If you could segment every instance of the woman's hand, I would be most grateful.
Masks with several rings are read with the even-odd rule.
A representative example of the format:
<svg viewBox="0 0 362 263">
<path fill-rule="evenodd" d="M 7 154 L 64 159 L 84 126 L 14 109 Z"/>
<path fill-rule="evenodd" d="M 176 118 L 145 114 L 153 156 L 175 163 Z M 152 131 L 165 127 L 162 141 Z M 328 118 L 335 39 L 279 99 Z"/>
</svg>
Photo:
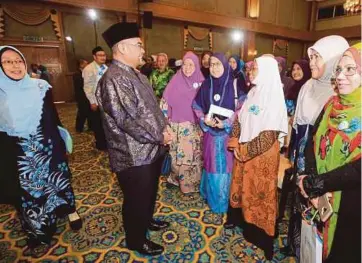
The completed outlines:
<svg viewBox="0 0 362 263">
<path fill-rule="evenodd" d="M 314 208 L 318 209 L 319 198 L 318 197 L 316 198 L 310 199 L 310 203 L 312 204 Z"/>
<path fill-rule="evenodd" d="M 301 195 L 306 198 L 308 198 L 308 196 L 305 191 L 303 185 L 303 179 L 308 175 L 301 175 L 300 177 L 299 175 L 297 186 L 298 184 L 298 186 L 300 190 Z"/>
<path fill-rule="evenodd" d="M 214 127 L 216 126 L 216 120 L 212 118 L 205 118 L 204 122 L 207 126 Z"/>
<path fill-rule="evenodd" d="M 238 149 L 235 148 L 234 151 L 234 156 L 238 161 L 243 162 L 242 159 L 242 158 Z"/>
<path fill-rule="evenodd" d="M 215 127 L 219 128 L 220 129 L 224 129 L 224 125 L 223 121 L 216 117 L 215 118 L 214 120 L 216 121 Z"/>
</svg>

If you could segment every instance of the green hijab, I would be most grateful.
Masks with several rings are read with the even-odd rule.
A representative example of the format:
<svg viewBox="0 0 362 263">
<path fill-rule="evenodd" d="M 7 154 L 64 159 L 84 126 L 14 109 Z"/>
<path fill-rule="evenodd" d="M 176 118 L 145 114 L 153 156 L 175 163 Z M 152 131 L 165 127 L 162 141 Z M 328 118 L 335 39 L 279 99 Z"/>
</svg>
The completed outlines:
<svg viewBox="0 0 362 263">
<path fill-rule="evenodd" d="M 361 158 L 361 87 L 358 88 L 349 94 L 334 96 L 326 105 L 324 114 L 317 131 L 315 141 L 315 150 L 316 162 L 318 174 L 323 174 Z M 338 214 L 341 198 L 341 191 L 332 192 L 332 198 L 331 202 L 334 213 L 327 223 L 325 228 L 324 239 L 324 256 L 328 257 L 332 245 L 338 219 Z M 360 59 L 353 57 L 359 68 L 358 74 L 361 74 L 360 69 Z M 350 49 L 358 49 L 351 54 L 360 54 L 360 47 L 351 47 Z"/>
</svg>

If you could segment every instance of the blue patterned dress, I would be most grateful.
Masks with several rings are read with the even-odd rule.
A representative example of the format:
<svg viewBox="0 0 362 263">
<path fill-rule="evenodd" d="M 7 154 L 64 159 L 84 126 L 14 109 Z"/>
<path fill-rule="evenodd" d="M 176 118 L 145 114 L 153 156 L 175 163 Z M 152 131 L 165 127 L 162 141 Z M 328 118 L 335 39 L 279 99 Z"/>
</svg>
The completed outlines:
<svg viewBox="0 0 362 263">
<path fill-rule="evenodd" d="M 75 200 L 73 190 L 70 183 L 71 174 L 68 166 L 64 142 L 63 142 L 58 130 L 59 120 L 52 98 L 51 90 L 48 90 L 44 98 L 43 113 L 36 134 L 32 135 L 27 139 L 10 136 L 5 132 L 0 132 L 0 143 L 1 147 L 0 156 L 0 203 L 7 203 L 15 206 L 17 210 L 24 230 L 27 234 L 30 240 L 46 243 L 50 242 L 52 237 L 56 230 L 56 224 L 57 218 L 66 216 L 71 213 L 75 212 Z"/>
</svg>

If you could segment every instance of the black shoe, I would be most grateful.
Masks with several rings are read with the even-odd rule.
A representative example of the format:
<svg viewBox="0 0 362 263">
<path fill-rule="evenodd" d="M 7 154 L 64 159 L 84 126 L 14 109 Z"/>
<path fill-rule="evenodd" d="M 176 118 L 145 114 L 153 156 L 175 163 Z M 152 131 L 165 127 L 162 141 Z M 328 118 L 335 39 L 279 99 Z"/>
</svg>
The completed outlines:
<svg viewBox="0 0 362 263">
<path fill-rule="evenodd" d="M 160 245 L 153 242 L 149 240 L 146 240 L 142 246 L 141 248 L 137 248 L 133 249 L 134 248 L 129 248 L 130 250 L 134 250 L 144 255 L 153 256 L 162 254 L 164 252 L 164 248 Z"/>
<path fill-rule="evenodd" d="M 267 260 L 272 261 L 273 257 L 273 251 L 264 251 L 265 257 Z"/>
<path fill-rule="evenodd" d="M 82 227 L 82 219 L 80 219 L 73 221 L 69 221 L 70 226 L 73 231 L 77 231 L 81 229 Z"/>
<path fill-rule="evenodd" d="M 233 223 L 226 222 L 223 226 L 225 229 L 234 229 L 237 225 Z"/>
<path fill-rule="evenodd" d="M 165 221 L 161 221 L 151 220 L 151 221 L 150 225 L 148 229 L 152 231 L 159 231 L 166 228 L 170 226 L 170 223 L 169 223 Z"/>
<path fill-rule="evenodd" d="M 69 216 L 68 215 L 68 220 L 71 228 L 73 231 L 77 231 L 81 229 L 82 227 L 82 219 L 80 217 L 78 213 L 77 212 L 77 216 L 78 218 L 74 220 L 70 220 Z"/>
</svg>

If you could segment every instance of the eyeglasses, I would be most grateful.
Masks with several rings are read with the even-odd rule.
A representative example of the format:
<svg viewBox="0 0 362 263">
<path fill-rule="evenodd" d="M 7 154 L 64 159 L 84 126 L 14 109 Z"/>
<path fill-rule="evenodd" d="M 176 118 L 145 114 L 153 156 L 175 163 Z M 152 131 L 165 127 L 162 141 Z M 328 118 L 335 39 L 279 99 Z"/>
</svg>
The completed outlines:
<svg viewBox="0 0 362 263">
<path fill-rule="evenodd" d="M 142 43 L 133 44 L 129 43 L 124 43 L 124 44 L 133 46 L 137 47 L 141 49 L 144 49 L 144 45 L 143 47 Z"/>
<path fill-rule="evenodd" d="M 5 60 L 1 61 L 1 64 L 5 67 L 10 67 L 14 65 L 19 66 L 19 65 L 23 65 L 24 63 L 24 61 L 22 60 Z"/>
<path fill-rule="evenodd" d="M 215 68 L 219 68 L 223 66 L 223 64 L 218 62 L 216 63 L 210 63 L 210 68 L 217 67 Z"/>
<path fill-rule="evenodd" d="M 344 75 L 347 76 L 353 76 L 355 73 L 356 75 L 357 67 L 353 66 L 346 66 L 342 68 L 343 67 L 337 66 L 337 68 L 335 70 L 335 76 L 338 76 L 343 72 Z"/>
</svg>

